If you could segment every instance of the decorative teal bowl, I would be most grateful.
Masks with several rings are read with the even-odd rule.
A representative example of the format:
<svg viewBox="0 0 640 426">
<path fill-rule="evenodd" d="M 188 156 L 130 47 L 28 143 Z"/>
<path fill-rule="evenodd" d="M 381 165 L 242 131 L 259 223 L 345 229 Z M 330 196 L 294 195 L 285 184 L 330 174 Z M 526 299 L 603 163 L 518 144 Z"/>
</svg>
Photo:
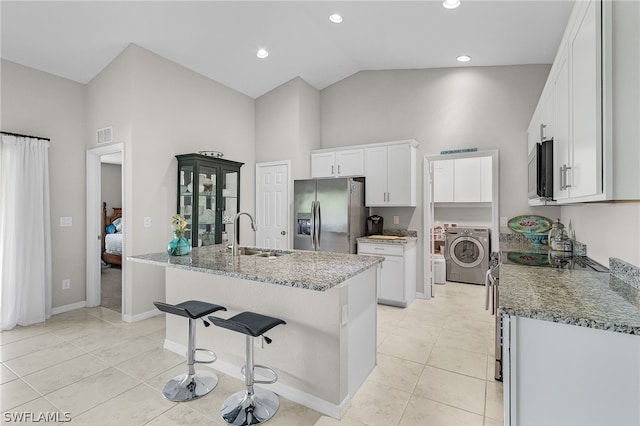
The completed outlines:
<svg viewBox="0 0 640 426">
<path fill-rule="evenodd" d="M 543 245 L 547 244 L 548 240 L 548 234 L 546 233 L 525 233 L 524 235 L 532 244 L 537 246 L 539 245 Z"/>
</svg>

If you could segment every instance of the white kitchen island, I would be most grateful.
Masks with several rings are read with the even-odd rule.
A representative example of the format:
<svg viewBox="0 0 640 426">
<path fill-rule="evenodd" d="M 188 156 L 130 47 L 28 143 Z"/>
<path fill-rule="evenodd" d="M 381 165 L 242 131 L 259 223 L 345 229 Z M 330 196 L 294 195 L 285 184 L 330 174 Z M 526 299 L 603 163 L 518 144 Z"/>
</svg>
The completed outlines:
<svg viewBox="0 0 640 426">
<path fill-rule="evenodd" d="M 383 258 L 345 254 L 293 250 L 277 257 L 242 255 L 234 257 L 221 246 L 193 248 L 191 255 L 178 257 L 157 253 L 128 257 L 129 260 L 165 267 L 166 302 L 173 304 L 192 299 L 205 301 L 225 306 L 228 310 L 216 312 L 216 316 L 227 318 L 243 311 L 251 311 L 283 319 L 287 324 L 275 328 L 266 334 L 274 341 L 255 350 L 256 363 L 272 367 L 279 375 L 278 382 L 267 387 L 285 398 L 339 419 L 350 400 L 376 364 L 376 316 L 378 267 Z M 197 347 L 211 349 L 219 358 L 211 367 L 231 376 L 241 378 L 240 369 L 244 362 L 246 336 L 213 326 L 206 328 L 198 320 Z M 187 336 L 187 319 L 167 314 L 165 348 L 182 355 L 186 354 Z"/>
</svg>

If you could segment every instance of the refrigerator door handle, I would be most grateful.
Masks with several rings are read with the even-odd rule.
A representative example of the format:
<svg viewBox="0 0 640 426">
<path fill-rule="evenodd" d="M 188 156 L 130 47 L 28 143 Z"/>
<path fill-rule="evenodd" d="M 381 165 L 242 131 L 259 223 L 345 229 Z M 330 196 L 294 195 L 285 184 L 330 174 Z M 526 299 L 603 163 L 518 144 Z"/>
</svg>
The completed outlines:
<svg viewBox="0 0 640 426">
<path fill-rule="evenodd" d="M 316 237 L 316 250 L 320 250 L 320 246 L 321 226 L 321 215 L 320 202 L 316 200 L 316 211 L 315 215 L 316 221 L 315 231 Z"/>
<path fill-rule="evenodd" d="M 316 224 L 315 215 L 315 201 L 311 201 L 311 218 L 310 222 L 311 228 L 310 232 L 311 246 L 312 250 L 315 250 L 315 229 L 316 227 L 315 222 Z"/>
</svg>

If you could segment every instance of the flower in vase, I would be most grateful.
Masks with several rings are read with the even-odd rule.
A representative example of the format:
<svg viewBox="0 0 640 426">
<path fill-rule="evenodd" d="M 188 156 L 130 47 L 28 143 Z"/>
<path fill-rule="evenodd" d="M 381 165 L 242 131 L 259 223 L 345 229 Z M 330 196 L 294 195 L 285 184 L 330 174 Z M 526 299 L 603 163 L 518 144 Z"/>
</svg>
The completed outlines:
<svg viewBox="0 0 640 426">
<path fill-rule="evenodd" d="M 180 214 L 176 214 L 172 216 L 172 223 L 174 227 L 174 232 L 176 236 L 176 237 L 180 238 L 184 237 L 184 233 L 190 229 L 186 227 L 188 226 L 188 224 L 187 220 Z"/>
</svg>

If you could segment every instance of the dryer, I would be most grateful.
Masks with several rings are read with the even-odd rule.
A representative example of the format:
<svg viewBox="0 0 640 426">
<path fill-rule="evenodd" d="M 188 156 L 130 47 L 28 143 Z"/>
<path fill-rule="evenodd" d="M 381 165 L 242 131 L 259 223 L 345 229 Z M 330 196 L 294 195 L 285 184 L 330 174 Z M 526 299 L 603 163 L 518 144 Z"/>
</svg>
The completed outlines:
<svg viewBox="0 0 640 426">
<path fill-rule="evenodd" d="M 490 232 L 488 227 L 453 227 L 446 230 L 445 246 L 446 274 L 447 281 L 459 282 L 477 284 L 485 284 L 485 279 L 489 266 L 490 244 Z"/>
</svg>

